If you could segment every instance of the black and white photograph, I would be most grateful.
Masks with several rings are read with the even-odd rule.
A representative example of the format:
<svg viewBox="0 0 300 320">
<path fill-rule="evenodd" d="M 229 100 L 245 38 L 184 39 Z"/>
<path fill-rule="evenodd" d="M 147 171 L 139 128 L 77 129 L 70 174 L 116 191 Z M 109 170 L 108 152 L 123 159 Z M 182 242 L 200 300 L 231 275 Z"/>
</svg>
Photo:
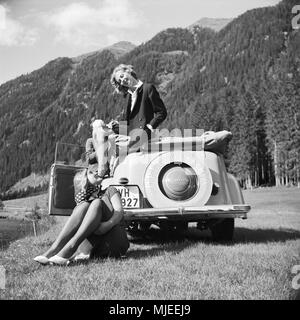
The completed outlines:
<svg viewBox="0 0 300 320">
<path fill-rule="evenodd" d="M 28 0 L 0 0 L 0 300 L 88 300 L 102 302 L 104 318 L 180 317 L 184 319 L 196 314 L 203 300 L 300 300 L 300 0 Z"/>
</svg>

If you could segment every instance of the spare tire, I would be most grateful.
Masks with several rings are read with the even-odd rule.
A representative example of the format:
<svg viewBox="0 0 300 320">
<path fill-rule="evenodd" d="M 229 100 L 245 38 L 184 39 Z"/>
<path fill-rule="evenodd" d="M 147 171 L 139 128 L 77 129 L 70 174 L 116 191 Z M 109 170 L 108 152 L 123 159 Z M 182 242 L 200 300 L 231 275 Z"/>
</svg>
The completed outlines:
<svg viewBox="0 0 300 320">
<path fill-rule="evenodd" d="M 205 163 L 205 153 L 202 151 L 197 152 L 193 151 L 179 151 L 167 152 L 163 153 L 150 162 L 146 170 L 144 180 L 145 196 L 153 207 L 161 208 L 187 206 L 200 206 L 205 205 L 211 195 L 212 187 L 212 178 L 209 169 Z"/>
</svg>

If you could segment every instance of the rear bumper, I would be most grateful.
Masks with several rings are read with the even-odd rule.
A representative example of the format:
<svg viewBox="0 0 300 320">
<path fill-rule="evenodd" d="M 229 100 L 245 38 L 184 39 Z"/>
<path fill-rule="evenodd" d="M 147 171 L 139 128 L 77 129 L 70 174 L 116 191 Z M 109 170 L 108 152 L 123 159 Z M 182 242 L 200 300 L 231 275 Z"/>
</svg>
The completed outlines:
<svg viewBox="0 0 300 320">
<path fill-rule="evenodd" d="M 134 209 L 125 209 L 124 217 L 126 221 L 148 221 L 171 220 L 190 221 L 194 221 L 206 219 L 211 219 L 236 218 L 247 219 L 247 214 L 251 208 L 249 205 L 239 204 L 237 205 L 220 205 L 196 207 L 192 207 L 166 208 L 156 208 Z"/>
</svg>

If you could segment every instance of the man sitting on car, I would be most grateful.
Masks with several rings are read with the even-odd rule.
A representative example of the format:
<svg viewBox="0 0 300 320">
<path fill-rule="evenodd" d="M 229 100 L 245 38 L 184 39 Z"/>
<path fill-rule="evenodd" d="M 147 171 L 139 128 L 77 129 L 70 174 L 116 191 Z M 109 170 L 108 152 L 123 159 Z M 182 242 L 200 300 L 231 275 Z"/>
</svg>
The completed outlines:
<svg viewBox="0 0 300 320">
<path fill-rule="evenodd" d="M 128 136 L 131 136 L 131 144 L 136 143 L 138 139 L 132 140 L 135 136 L 134 130 L 138 129 L 144 130 L 147 134 L 149 140 L 151 137 L 151 133 L 167 118 L 167 110 L 158 92 L 153 84 L 148 83 L 144 83 L 137 77 L 136 73 L 131 65 L 120 64 L 113 71 L 111 78 L 111 83 L 115 89 L 116 92 L 124 95 L 124 97 L 128 96 L 127 105 L 118 117 L 120 121 L 126 121 Z M 119 126 L 117 121 L 112 121 L 112 128 Z"/>
</svg>

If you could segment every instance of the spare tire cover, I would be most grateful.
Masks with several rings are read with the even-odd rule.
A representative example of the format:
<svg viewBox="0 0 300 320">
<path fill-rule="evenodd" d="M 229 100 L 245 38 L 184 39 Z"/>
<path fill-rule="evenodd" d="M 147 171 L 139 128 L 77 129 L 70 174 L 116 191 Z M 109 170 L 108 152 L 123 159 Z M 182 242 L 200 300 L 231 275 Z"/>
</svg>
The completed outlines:
<svg viewBox="0 0 300 320">
<path fill-rule="evenodd" d="M 202 151 L 197 152 L 193 151 L 183 151 L 180 150 L 176 151 L 163 153 L 150 162 L 150 163 L 146 169 L 144 180 L 145 195 L 152 206 L 158 208 L 189 206 L 204 206 L 210 197 L 212 189 L 212 178 L 209 169 L 205 163 L 205 153 Z M 168 166 L 174 162 L 174 165 L 182 163 L 196 173 L 196 180 L 197 188 L 194 189 L 194 194 L 185 200 L 178 200 L 170 199 L 162 189 L 162 183 L 160 180 L 164 178 L 160 176 L 167 166 Z M 170 185 L 174 187 L 174 180 Z M 168 175 L 172 177 L 172 174 Z"/>
</svg>

